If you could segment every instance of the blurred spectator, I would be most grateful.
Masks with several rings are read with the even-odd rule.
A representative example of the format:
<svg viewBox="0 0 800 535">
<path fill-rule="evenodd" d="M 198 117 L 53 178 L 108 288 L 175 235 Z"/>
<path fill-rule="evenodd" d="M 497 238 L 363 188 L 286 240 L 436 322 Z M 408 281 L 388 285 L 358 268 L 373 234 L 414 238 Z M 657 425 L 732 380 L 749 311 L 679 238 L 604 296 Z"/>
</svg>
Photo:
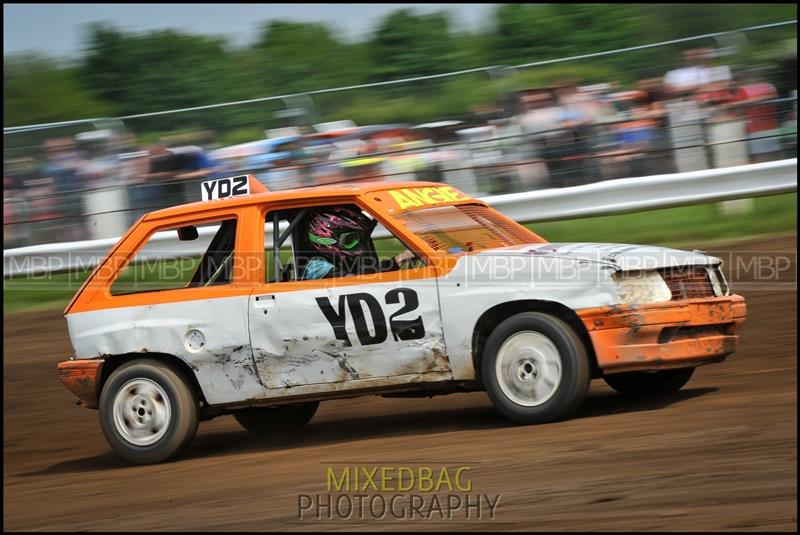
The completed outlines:
<svg viewBox="0 0 800 535">
<path fill-rule="evenodd" d="M 668 92 L 674 95 L 684 95 L 695 91 L 708 82 L 708 75 L 703 65 L 703 61 L 696 49 L 683 51 L 684 67 L 678 68 L 667 72 L 664 77 L 664 85 Z"/>
<path fill-rule="evenodd" d="M 199 199 L 199 182 L 213 175 L 217 169 L 216 165 L 205 153 L 201 147 L 195 146 L 189 146 L 165 148 L 161 146 L 152 146 L 149 150 L 149 168 L 146 178 L 147 186 L 142 187 L 136 201 L 163 207 L 192 201 Z"/>
<path fill-rule="evenodd" d="M 148 180 L 151 167 L 151 151 L 143 150 L 136 154 L 132 154 L 124 160 L 126 169 L 129 212 L 129 220 L 131 224 L 145 212 L 160 204 L 163 192 L 163 186 L 155 181 Z"/>
<path fill-rule="evenodd" d="M 773 85 L 765 81 L 760 81 L 757 71 L 752 71 L 743 72 L 741 78 L 742 83 L 737 83 L 732 93 L 732 102 L 742 106 L 740 114 L 745 118 L 750 162 L 755 163 L 781 158 L 780 125 L 777 106 L 773 103 L 764 102 L 778 98 L 777 91 Z"/>
<path fill-rule="evenodd" d="M 4 186 L 9 189 L 14 190 L 22 194 L 28 181 L 38 177 L 38 173 L 35 162 L 31 157 L 20 157 L 18 158 L 12 158 L 4 160 Z"/>
<path fill-rule="evenodd" d="M 3 217 L 4 227 L 4 246 L 11 247 L 25 245 L 30 238 L 30 227 L 27 221 L 29 217 L 28 203 L 26 199 L 26 187 L 36 178 L 37 174 L 34 160 L 29 157 L 10 158 L 4 161 Z"/>
<path fill-rule="evenodd" d="M 624 120 L 614 125 L 617 143 L 614 159 L 620 166 L 619 172 L 624 176 L 642 176 L 666 172 L 667 167 L 662 157 L 666 143 L 664 128 L 666 111 L 659 100 L 657 81 L 651 80 L 642 80 L 639 84 L 640 89 L 615 93 L 610 97 Z"/>
<path fill-rule="evenodd" d="M 45 162 L 42 171 L 43 176 L 52 180 L 54 188 L 58 201 L 58 209 L 60 216 L 64 219 L 58 227 L 58 241 L 74 241 L 87 238 L 82 219 L 84 211 L 82 184 L 80 174 L 84 163 L 73 140 L 67 137 L 50 139 L 44 142 L 45 156 Z"/>
<path fill-rule="evenodd" d="M 84 187 L 95 188 L 119 184 L 118 170 L 119 166 L 119 159 L 114 149 L 112 138 L 112 133 L 108 130 L 97 130 L 85 132 L 74 136 L 79 146 L 83 151 L 84 157 L 78 169 L 78 176 Z"/>
<path fill-rule="evenodd" d="M 674 150 L 673 157 L 676 172 L 684 172 L 707 169 L 709 164 L 705 148 L 706 141 L 702 124 L 707 118 L 704 103 L 696 98 L 708 85 L 712 79 L 712 74 L 705 66 L 707 49 L 692 49 L 684 51 L 683 55 L 686 66 L 667 72 L 664 78 L 664 87 L 667 99 L 664 103 L 668 115 L 670 144 Z"/>
<path fill-rule="evenodd" d="M 644 93 L 643 99 L 636 110 L 639 116 L 652 120 L 651 131 L 650 152 L 648 159 L 649 174 L 673 173 L 672 160 L 669 152 L 668 123 L 667 111 L 663 103 L 667 98 L 661 78 L 641 79 L 638 83 L 638 89 Z"/>
<path fill-rule="evenodd" d="M 25 179 L 24 186 L 25 210 L 26 221 L 31 222 L 31 238 L 38 243 L 46 243 L 55 240 L 58 227 L 64 221 L 59 221 L 60 217 L 58 204 L 59 200 L 55 187 L 54 180 L 49 177 L 41 177 L 39 173 L 30 172 Z M 33 167 L 34 163 L 33 158 L 21 158 L 26 161 L 22 164 Z"/>
<path fill-rule="evenodd" d="M 4 172 L 3 191 L 3 241 L 4 247 L 16 247 L 19 243 L 23 235 L 22 230 L 19 226 L 24 217 L 24 212 L 21 208 L 22 200 L 14 196 L 19 192 L 13 186 L 13 179 Z"/>
<path fill-rule="evenodd" d="M 784 147 L 785 153 L 784 157 L 791 158 L 797 158 L 797 90 L 792 91 L 793 107 L 787 114 L 781 125 L 781 130 L 782 136 L 781 140 Z"/>
<path fill-rule="evenodd" d="M 683 55 L 685 66 L 674 70 L 668 71 L 664 77 L 664 85 L 668 93 L 673 96 L 690 96 L 702 91 L 713 90 L 717 84 L 724 84 L 731 80 L 731 72 L 728 66 L 719 66 L 711 67 L 707 65 L 708 60 L 712 54 L 712 50 L 703 48 L 684 50 Z"/>
<path fill-rule="evenodd" d="M 592 148 L 594 133 L 593 123 L 595 118 L 593 112 L 595 108 L 592 103 L 592 97 L 585 93 L 581 93 L 574 82 L 566 82 L 555 90 L 557 101 L 560 107 L 559 125 L 565 132 L 565 146 L 561 149 L 564 168 L 560 184 L 567 186 L 578 185 L 596 181 L 598 177 L 596 161 L 593 157 Z"/>
<path fill-rule="evenodd" d="M 123 184 L 128 184 L 136 182 L 140 179 L 142 174 L 146 174 L 147 170 L 142 171 L 143 166 L 141 162 L 148 154 L 138 147 L 136 141 L 136 137 L 131 133 L 125 133 L 120 135 L 118 140 L 119 164 L 119 175 L 120 179 Z"/>
<path fill-rule="evenodd" d="M 555 161 L 559 156 L 558 152 L 553 150 L 558 144 L 559 109 L 553 91 L 549 88 L 538 88 L 522 91 L 521 100 L 526 113 L 520 117 L 519 122 L 523 133 L 527 135 L 527 142 L 531 144 L 533 148 L 532 152 L 535 156 L 544 159 L 548 181 L 552 183 L 554 179 L 554 174 L 560 171 L 559 162 Z"/>
<path fill-rule="evenodd" d="M 191 180 L 201 178 L 205 178 L 214 172 L 216 168 L 216 164 L 209 158 L 201 147 L 194 145 L 167 148 L 166 150 L 169 155 L 166 159 L 161 160 L 156 166 L 158 168 L 159 166 L 168 172 L 175 172 L 173 179 L 178 180 Z"/>
</svg>

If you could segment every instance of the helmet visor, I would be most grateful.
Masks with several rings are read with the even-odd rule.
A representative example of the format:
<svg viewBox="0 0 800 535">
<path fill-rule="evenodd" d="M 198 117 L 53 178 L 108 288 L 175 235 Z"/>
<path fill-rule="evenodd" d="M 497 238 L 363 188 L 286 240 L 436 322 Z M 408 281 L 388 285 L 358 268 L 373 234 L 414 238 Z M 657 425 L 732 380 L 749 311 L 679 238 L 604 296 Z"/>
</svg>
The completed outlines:
<svg viewBox="0 0 800 535">
<path fill-rule="evenodd" d="M 336 244 L 348 250 L 357 247 L 361 242 L 361 232 L 357 231 L 348 231 L 340 234 L 338 238 L 320 237 L 310 231 L 308 235 L 311 242 L 317 244 L 325 246 L 331 246 Z"/>
</svg>

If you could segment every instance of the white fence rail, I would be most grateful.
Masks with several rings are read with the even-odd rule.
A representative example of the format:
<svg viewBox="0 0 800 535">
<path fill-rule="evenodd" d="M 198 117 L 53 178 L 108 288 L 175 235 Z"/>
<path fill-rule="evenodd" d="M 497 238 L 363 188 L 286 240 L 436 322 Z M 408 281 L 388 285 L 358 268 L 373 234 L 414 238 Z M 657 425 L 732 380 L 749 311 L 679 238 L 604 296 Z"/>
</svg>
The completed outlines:
<svg viewBox="0 0 800 535">
<path fill-rule="evenodd" d="M 797 158 L 756 164 L 672 174 L 620 179 L 567 188 L 545 190 L 495 196 L 483 199 L 507 216 L 519 222 L 549 221 L 621 213 L 783 193 L 797 190 Z"/>
<path fill-rule="evenodd" d="M 797 158 L 757 164 L 673 174 L 621 179 L 568 188 L 552 189 L 486 197 L 482 199 L 512 219 L 525 223 L 605 215 L 783 193 L 797 191 Z M 120 238 L 110 238 L 97 240 L 48 244 L 4 250 L 4 276 L 45 274 L 93 267 Z M 207 240 L 180 242 L 174 233 L 163 233 L 155 236 L 149 250 L 155 256 L 182 256 L 203 253 Z M 213 233 L 214 227 L 202 229 L 204 234 Z"/>
</svg>

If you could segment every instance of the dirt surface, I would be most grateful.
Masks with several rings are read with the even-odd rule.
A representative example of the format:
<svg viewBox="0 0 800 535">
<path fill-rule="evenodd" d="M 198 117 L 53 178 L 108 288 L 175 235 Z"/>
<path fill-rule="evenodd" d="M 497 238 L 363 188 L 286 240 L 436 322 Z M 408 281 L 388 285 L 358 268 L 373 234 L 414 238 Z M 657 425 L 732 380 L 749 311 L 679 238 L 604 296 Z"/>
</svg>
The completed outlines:
<svg viewBox="0 0 800 535">
<path fill-rule="evenodd" d="M 797 407 L 796 287 L 749 284 L 746 272 L 734 284 L 734 291 L 747 296 L 748 317 L 737 352 L 720 364 L 700 367 L 684 390 L 660 399 L 634 402 L 615 393 L 600 380 L 594 381 L 584 407 L 570 420 L 546 425 L 521 427 L 506 422 L 492 408 L 484 392 L 419 399 L 367 397 L 323 403 L 312 423 L 297 433 L 265 439 L 251 438 L 230 415 L 203 423 L 189 452 L 178 460 L 158 466 L 131 466 L 111 452 L 99 428 L 98 413 L 75 405 L 75 398 L 56 380 L 55 364 L 71 354 L 65 323 L 59 311 L 4 316 L 4 530 L 337 530 L 344 529 L 487 530 L 797 530 Z M 466 519 L 463 512 L 455 512 L 453 520 L 410 518 L 404 523 L 360 517 L 326 519 L 298 518 L 299 495 L 326 494 L 325 468 L 343 463 L 374 466 L 470 466 L 471 494 L 501 495 L 493 518 Z M 748 251 L 796 256 L 795 236 L 757 240 L 709 250 L 718 255 Z M 792 265 L 790 278 L 793 283 L 797 265 Z"/>
</svg>

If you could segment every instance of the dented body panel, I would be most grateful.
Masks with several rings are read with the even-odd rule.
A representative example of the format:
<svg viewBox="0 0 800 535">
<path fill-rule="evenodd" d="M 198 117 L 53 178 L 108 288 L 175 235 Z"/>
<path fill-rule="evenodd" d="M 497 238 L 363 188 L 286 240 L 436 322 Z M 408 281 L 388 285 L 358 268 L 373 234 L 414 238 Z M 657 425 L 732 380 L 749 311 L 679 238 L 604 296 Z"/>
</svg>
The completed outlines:
<svg viewBox="0 0 800 535">
<path fill-rule="evenodd" d="M 611 275 L 623 269 L 650 269 L 680 265 L 717 265 L 720 260 L 708 256 L 665 248 L 619 244 L 558 244 L 544 243 L 486 251 L 460 257 L 452 271 L 439 280 L 440 298 L 445 329 L 445 339 L 455 378 L 464 380 L 475 378 L 472 335 L 481 316 L 491 308 L 508 303 L 531 301 L 557 303 L 575 311 L 588 308 L 617 305 L 621 302 Z"/>
<path fill-rule="evenodd" d="M 247 310 L 247 296 L 194 301 L 186 303 L 167 303 L 151 306 L 136 306 L 67 315 L 71 340 L 78 359 L 101 358 L 106 355 L 137 354 L 145 357 L 150 353 L 173 355 L 185 363 L 194 372 L 208 404 L 217 404 L 265 396 L 265 389 L 258 379 L 249 342 Z"/>
<path fill-rule="evenodd" d="M 473 334 L 480 318 L 488 310 L 496 306 L 510 303 L 533 300 L 560 303 L 572 309 L 616 302 L 616 292 L 608 277 L 614 270 L 598 270 L 595 265 L 572 259 L 558 259 L 547 261 L 544 258 L 518 251 L 507 251 L 503 250 L 462 256 L 452 271 L 440 279 L 439 284 L 442 316 L 449 319 L 445 322 L 444 335 L 455 378 L 464 380 L 476 378 L 473 354 Z"/>
<path fill-rule="evenodd" d="M 729 296 L 678 302 L 657 303 L 640 306 L 615 305 L 585 309 L 577 311 L 592 340 L 599 367 L 606 373 L 611 373 L 693 366 L 719 361 L 734 351 L 738 340 L 738 333 L 746 317 L 746 306 L 742 296 Z"/>
<path fill-rule="evenodd" d="M 57 370 L 58 377 L 67 388 L 79 398 L 79 403 L 88 408 L 98 408 L 98 403 L 100 380 L 104 361 L 99 359 L 94 359 L 90 360 L 70 360 L 59 363 Z"/>
<path fill-rule="evenodd" d="M 386 384 L 385 379 L 397 376 L 419 377 L 419 381 L 450 379 L 450 368 L 443 341 L 435 278 L 406 281 L 384 282 L 370 284 L 348 285 L 291 292 L 269 293 L 270 285 L 263 285 L 250 298 L 249 311 L 254 358 L 260 377 L 270 396 L 291 394 L 300 386 L 319 385 L 319 391 L 325 391 L 332 383 L 348 383 L 337 388 L 359 387 Z"/>
</svg>

